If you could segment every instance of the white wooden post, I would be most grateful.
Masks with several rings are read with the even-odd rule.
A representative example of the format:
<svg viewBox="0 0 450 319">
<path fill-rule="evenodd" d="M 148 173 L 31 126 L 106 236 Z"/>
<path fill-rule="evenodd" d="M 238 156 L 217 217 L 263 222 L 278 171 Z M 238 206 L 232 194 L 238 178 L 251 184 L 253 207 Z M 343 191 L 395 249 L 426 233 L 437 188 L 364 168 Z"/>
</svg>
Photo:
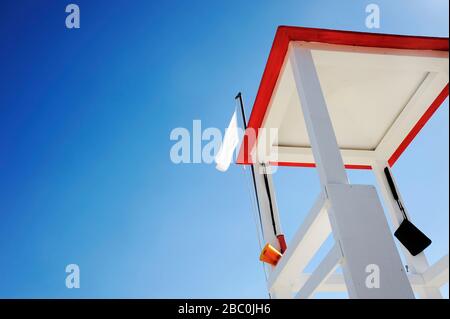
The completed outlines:
<svg viewBox="0 0 450 319">
<path fill-rule="evenodd" d="M 282 291 L 284 296 L 289 296 L 284 298 L 292 298 L 291 292 L 295 289 L 294 284 L 300 272 L 303 272 L 305 268 L 327 238 L 331 232 L 331 228 L 326 211 L 328 207 L 328 203 L 323 192 L 321 193 L 302 224 L 290 242 L 286 251 L 276 267 L 269 277 L 268 282 L 269 291 L 274 292 L 274 296 L 279 296 Z"/>
<path fill-rule="evenodd" d="M 391 170 L 386 160 L 375 160 L 372 165 L 372 168 L 378 183 L 379 189 L 384 200 L 385 205 L 389 213 L 394 229 L 398 228 L 398 227 L 403 220 L 403 215 L 397 203 L 394 199 L 385 176 L 384 169 L 386 167 Z M 416 256 L 412 256 L 407 249 L 400 244 L 407 263 L 409 271 L 413 274 L 418 274 L 420 275 L 426 272 L 429 267 L 429 264 L 425 255 L 423 252 Z M 434 299 L 438 299 L 442 298 L 439 288 L 433 287 L 422 286 L 416 289 L 421 298 Z M 404 203 L 392 172 L 391 175 L 397 190 L 398 195 L 402 203 Z M 408 219 L 411 219 L 405 206 L 404 204 L 404 209 Z"/>
<path fill-rule="evenodd" d="M 335 244 L 331 250 L 329 251 L 327 255 L 322 261 L 314 272 L 305 283 L 296 296 L 297 299 L 302 299 L 311 298 L 319 286 L 330 277 L 340 262 L 342 258 L 342 251 L 338 244 Z"/>
<path fill-rule="evenodd" d="M 302 108 L 314 158 L 316 162 L 319 175 L 322 187 L 331 183 L 348 184 L 348 179 L 344 168 L 344 164 L 339 149 L 323 95 L 310 50 L 291 44 L 290 57 L 297 89 Z"/>
<path fill-rule="evenodd" d="M 282 232 L 281 228 L 274 184 L 272 178 L 270 170 L 270 166 L 265 166 L 265 167 L 256 161 L 253 165 L 255 174 L 255 180 L 257 191 L 260 210 L 264 244 L 268 243 L 280 251 L 280 245 L 273 226 L 271 213 L 273 212 L 273 216 L 275 223 L 275 227 L 279 234 Z M 278 286 L 270 291 L 273 298 L 284 299 L 292 298 L 291 286 L 282 284 Z M 271 212 L 270 203 L 263 174 L 265 171 L 268 184 L 268 188 L 272 204 L 272 212 Z M 273 268 L 271 266 L 267 268 L 270 274 L 272 272 Z"/>
<path fill-rule="evenodd" d="M 275 299 L 292 299 L 292 288 L 290 284 L 286 283 L 283 284 L 279 285 L 278 285 L 275 287 L 271 289 L 270 288 L 271 297 Z"/>
<path fill-rule="evenodd" d="M 330 205 L 328 212 L 335 240 L 342 252 L 343 260 L 342 265 L 344 277 L 350 298 L 415 298 L 412 289 L 402 265 L 379 200 L 373 187 L 367 186 L 353 186 L 349 185 L 343 162 L 336 139 L 310 49 L 303 47 L 298 43 L 291 43 L 289 54 L 292 65 L 296 87 L 298 92 L 314 157 L 319 174 L 322 187 L 327 195 Z M 371 287 L 365 283 L 368 275 L 367 270 L 368 265 L 376 265 L 379 269 L 380 283 L 379 287 Z"/>
<path fill-rule="evenodd" d="M 263 167 L 259 162 L 254 163 L 255 179 L 260 209 L 261 211 L 261 219 L 263 231 L 264 243 L 269 243 L 278 250 L 280 250 L 280 245 L 275 233 L 274 228 L 272 221 L 271 211 L 269 198 L 267 193 L 267 189 L 265 183 L 264 177 L 262 173 L 266 170 L 270 170 L 270 166 Z M 272 204 L 273 214 L 277 232 L 281 232 L 281 225 L 280 227 L 278 208 L 276 201 L 276 196 L 273 183 L 271 174 L 270 173 L 266 175 L 267 179 L 268 185 Z"/>
</svg>

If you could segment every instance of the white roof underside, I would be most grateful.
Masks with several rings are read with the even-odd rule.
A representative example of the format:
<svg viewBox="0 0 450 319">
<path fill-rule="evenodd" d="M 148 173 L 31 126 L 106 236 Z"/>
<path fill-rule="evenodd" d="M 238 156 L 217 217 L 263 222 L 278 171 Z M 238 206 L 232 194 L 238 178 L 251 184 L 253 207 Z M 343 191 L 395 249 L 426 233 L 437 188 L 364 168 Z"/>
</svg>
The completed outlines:
<svg viewBox="0 0 450 319">
<path fill-rule="evenodd" d="M 376 48 L 366 48 L 297 42 L 296 45 L 310 46 L 339 147 L 344 150 L 357 150 L 372 151 L 382 144 L 386 157 L 390 155 L 438 95 L 448 82 L 448 52 L 399 50 Z M 262 127 L 279 127 L 278 146 L 309 148 L 310 144 L 295 84 L 288 54 L 275 89 Z"/>
</svg>

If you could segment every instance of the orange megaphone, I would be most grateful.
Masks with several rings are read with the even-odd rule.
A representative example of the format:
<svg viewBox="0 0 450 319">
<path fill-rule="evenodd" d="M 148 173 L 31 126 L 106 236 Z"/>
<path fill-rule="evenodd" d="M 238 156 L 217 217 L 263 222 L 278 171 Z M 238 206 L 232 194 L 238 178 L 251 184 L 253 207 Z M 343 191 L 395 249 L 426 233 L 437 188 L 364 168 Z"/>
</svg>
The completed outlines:
<svg viewBox="0 0 450 319">
<path fill-rule="evenodd" d="M 275 267 L 279 260 L 282 256 L 282 255 L 278 250 L 268 243 L 269 244 L 266 244 L 262 251 L 260 256 L 260 260 L 269 264 Z"/>
</svg>

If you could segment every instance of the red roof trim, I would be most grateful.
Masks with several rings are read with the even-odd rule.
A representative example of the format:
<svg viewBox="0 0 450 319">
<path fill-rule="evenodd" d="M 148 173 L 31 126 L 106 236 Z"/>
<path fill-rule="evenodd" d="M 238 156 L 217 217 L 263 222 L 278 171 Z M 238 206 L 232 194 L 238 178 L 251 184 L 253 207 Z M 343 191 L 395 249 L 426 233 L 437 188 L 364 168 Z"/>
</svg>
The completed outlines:
<svg viewBox="0 0 450 319">
<path fill-rule="evenodd" d="M 316 164 L 314 163 L 302 163 L 284 162 L 270 162 L 271 165 L 278 166 L 298 167 L 316 168 Z M 346 165 L 343 166 L 348 169 L 361 169 L 370 170 L 373 168 L 369 165 L 355 165 L 350 164 Z"/>
<path fill-rule="evenodd" d="M 392 155 L 388 161 L 388 164 L 392 167 L 401 155 L 424 126 L 439 107 L 445 100 L 449 94 L 449 84 L 447 84 L 438 96 L 433 102 L 404 139 L 397 149 Z"/>
<path fill-rule="evenodd" d="M 248 150 L 252 149 L 256 140 L 259 128 L 261 127 L 274 90 L 283 65 L 290 41 L 297 41 L 316 42 L 332 44 L 371 47 L 379 47 L 397 49 L 449 51 L 449 45 L 448 38 L 396 35 L 356 32 L 285 26 L 280 26 L 277 30 L 275 37 L 262 78 L 256 97 L 248 125 L 248 129 L 254 130 L 256 134 L 249 134 L 244 136 L 244 145 L 249 145 Z M 389 164 L 393 165 L 420 130 L 448 95 L 449 91 L 447 85 L 438 97 L 433 103 L 394 153 L 389 160 Z M 250 164 L 249 155 L 244 153 L 245 147 L 241 147 L 237 161 L 238 164 Z M 278 163 L 278 165 L 291 166 L 311 167 L 311 163 Z M 347 165 L 348 168 L 363 168 L 367 170 L 368 166 L 362 165 Z"/>
</svg>

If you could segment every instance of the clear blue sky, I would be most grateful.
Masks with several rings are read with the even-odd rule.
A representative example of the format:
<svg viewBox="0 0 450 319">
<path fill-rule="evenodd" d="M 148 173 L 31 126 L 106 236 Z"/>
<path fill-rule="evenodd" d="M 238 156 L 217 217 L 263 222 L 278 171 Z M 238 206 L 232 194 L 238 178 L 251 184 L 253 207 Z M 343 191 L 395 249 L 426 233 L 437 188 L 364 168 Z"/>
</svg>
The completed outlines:
<svg viewBox="0 0 450 319">
<path fill-rule="evenodd" d="M 81 30 L 68 30 L 64 26 L 66 1 L 8 0 L 0 6 L 0 297 L 267 297 L 246 180 L 242 167 L 234 166 L 224 175 L 207 164 L 174 165 L 169 159 L 170 131 L 176 127 L 191 128 L 193 119 L 201 119 L 204 127 L 225 127 L 233 109 L 235 92 L 242 90 L 250 112 L 277 25 L 290 25 L 365 31 L 365 6 L 372 1 L 176 1 L 74 0 L 81 8 Z M 407 207 L 419 227 L 434 240 L 427 252 L 432 263 L 448 252 L 448 168 L 449 116 L 447 100 L 393 168 Z M 390 1 L 373 1 L 381 6 L 381 33 L 448 36 L 448 0 Z M 318 192 L 318 177 L 313 169 L 282 168 L 275 176 L 282 223 L 289 241 Z M 81 289 L 65 288 L 65 265 L 77 263 L 81 269 Z M 352 171 L 349 176 L 354 183 L 374 183 L 371 172 Z"/>
</svg>

